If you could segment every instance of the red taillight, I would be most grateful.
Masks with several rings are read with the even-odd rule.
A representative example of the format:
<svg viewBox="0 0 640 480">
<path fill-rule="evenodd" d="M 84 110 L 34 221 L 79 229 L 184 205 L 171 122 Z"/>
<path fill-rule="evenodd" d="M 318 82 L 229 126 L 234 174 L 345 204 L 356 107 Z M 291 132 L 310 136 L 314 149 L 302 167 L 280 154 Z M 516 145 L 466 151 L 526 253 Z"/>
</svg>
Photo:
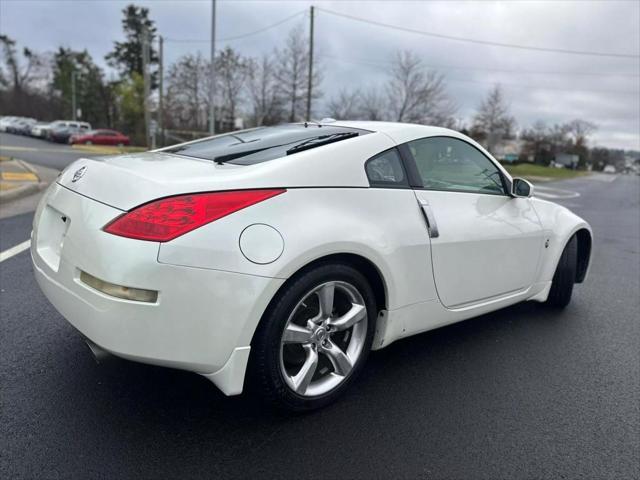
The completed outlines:
<svg viewBox="0 0 640 480">
<path fill-rule="evenodd" d="M 270 189 L 266 190 L 249 190 L 203 193 L 190 194 L 164 198 L 138 207 L 129 212 L 122 215 L 105 226 L 104 231 L 116 235 L 136 239 L 160 242 L 166 242 L 197 228 L 242 209 L 285 192 L 285 189 Z"/>
</svg>

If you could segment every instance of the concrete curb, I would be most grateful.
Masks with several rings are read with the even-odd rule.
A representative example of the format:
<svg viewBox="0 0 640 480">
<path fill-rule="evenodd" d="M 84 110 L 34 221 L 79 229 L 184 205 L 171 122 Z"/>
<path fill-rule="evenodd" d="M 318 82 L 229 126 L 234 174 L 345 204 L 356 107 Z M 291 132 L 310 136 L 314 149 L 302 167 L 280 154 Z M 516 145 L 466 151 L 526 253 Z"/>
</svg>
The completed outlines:
<svg viewBox="0 0 640 480">
<path fill-rule="evenodd" d="M 0 203 L 3 203 L 11 201 L 34 194 L 47 187 L 46 183 L 42 182 L 36 183 L 28 183 L 7 191 L 0 191 Z"/>
<path fill-rule="evenodd" d="M 38 192 L 44 189 L 48 186 L 48 182 L 43 182 L 37 170 L 31 165 L 29 163 L 14 157 L 13 160 L 19 164 L 23 169 L 33 174 L 38 178 L 38 182 L 27 182 L 15 188 L 5 191 L 0 191 L 0 203 L 5 203 L 29 196 Z"/>
<path fill-rule="evenodd" d="M 15 162 L 16 161 L 24 168 L 35 175 L 38 179 L 40 182 L 40 176 L 38 175 L 38 171 L 32 166 L 23 160 L 14 158 Z"/>
</svg>

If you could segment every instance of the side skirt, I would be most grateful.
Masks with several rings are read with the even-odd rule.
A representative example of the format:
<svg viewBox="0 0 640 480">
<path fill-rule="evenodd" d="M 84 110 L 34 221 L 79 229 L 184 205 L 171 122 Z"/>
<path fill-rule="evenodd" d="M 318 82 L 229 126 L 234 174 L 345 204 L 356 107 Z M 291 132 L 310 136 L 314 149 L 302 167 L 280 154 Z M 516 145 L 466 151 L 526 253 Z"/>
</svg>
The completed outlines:
<svg viewBox="0 0 640 480">
<path fill-rule="evenodd" d="M 372 349 L 377 350 L 385 347 L 399 339 L 438 328 L 507 307 L 526 300 L 531 300 L 541 302 L 546 301 L 549 291 L 552 282 L 539 282 L 524 291 L 504 296 L 477 304 L 465 306 L 455 309 L 448 309 L 442 305 L 440 301 L 435 299 L 410 305 L 389 311 L 384 311 L 384 320 L 378 319 L 378 326 Z"/>
</svg>

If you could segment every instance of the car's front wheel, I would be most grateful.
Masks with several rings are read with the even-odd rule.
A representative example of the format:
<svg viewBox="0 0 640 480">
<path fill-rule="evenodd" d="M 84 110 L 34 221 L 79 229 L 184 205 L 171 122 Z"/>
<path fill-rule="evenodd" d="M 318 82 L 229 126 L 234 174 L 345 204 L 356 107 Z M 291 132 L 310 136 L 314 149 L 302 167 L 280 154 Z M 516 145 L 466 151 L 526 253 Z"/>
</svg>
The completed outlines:
<svg viewBox="0 0 640 480">
<path fill-rule="evenodd" d="M 328 262 L 304 273 L 284 287 L 272 303 L 254 338 L 251 365 L 254 381 L 261 394 L 281 408 L 294 411 L 306 411 L 321 407 L 331 402 L 341 395 L 361 370 L 371 347 L 377 314 L 374 295 L 366 278 L 357 270 L 347 265 Z"/>
<path fill-rule="evenodd" d="M 574 235 L 566 245 L 561 256 L 552 280 L 552 284 L 546 304 L 556 308 L 564 308 L 569 304 L 571 299 L 576 276 L 577 260 L 577 239 Z"/>
</svg>

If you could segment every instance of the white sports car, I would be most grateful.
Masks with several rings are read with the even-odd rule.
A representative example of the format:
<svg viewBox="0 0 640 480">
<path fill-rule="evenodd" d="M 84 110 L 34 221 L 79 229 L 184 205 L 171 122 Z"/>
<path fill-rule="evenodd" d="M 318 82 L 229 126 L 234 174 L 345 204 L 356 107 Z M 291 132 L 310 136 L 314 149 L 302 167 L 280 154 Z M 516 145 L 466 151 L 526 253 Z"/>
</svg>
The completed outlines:
<svg viewBox="0 0 640 480">
<path fill-rule="evenodd" d="M 477 143 L 456 131 L 426 126 L 393 123 L 328 121 L 323 123 L 293 124 L 239 131 L 150 152 L 97 159 L 80 159 L 66 169 L 44 195 L 34 218 L 31 252 L 37 281 L 52 304 L 86 339 L 94 352 L 108 352 L 126 359 L 188 370 L 205 376 L 227 395 L 241 394 L 245 383 L 284 409 L 307 410 L 323 406 L 341 394 L 361 371 L 370 350 L 380 349 L 402 338 L 528 300 L 564 307 L 569 302 L 574 284 L 585 280 L 590 262 L 592 235 L 589 224 L 562 206 L 531 197 L 533 188 L 526 180 L 514 179 Z"/>
</svg>

